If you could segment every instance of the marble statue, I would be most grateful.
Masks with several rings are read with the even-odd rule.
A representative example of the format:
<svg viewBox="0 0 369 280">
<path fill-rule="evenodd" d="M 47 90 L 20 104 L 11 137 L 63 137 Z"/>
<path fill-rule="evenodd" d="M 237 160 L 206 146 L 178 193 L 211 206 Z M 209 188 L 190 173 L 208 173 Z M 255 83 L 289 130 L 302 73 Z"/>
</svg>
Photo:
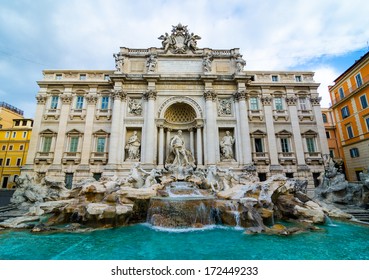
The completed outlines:
<svg viewBox="0 0 369 280">
<path fill-rule="evenodd" d="M 131 99 L 130 98 L 128 105 L 129 112 L 131 115 L 140 116 L 141 116 L 142 112 L 142 108 L 141 104 L 139 100 Z"/>
<path fill-rule="evenodd" d="M 238 55 L 236 58 L 236 73 L 241 73 L 239 72 L 243 71 L 244 66 L 246 65 L 246 61 L 242 58 L 242 55 Z"/>
<path fill-rule="evenodd" d="M 141 168 L 140 169 L 143 173 L 147 175 L 145 179 L 144 188 L 148 188 L 155 184 L 157 184 L 157 179 L 156 181 L 155 177 L 160 176 L 162 175 L 160 171 L 154 168 L 149 172 L 146 171 Z"/>
<path fill-rule="evenodd" d="M 240 178 L 233 172 L 233 168 L 231 167 L 230 167 L 226 169 L 222 169 L 218 168 L 218 170 L 224 172 L 223 179 L 223 190 L 227 190 L 233 187 L 233 180 L 237 181 L 238 183 L 240 182 Z"/>
<path fill-rule="evenodd" d="M 203 68 L 205 73 L 207 73 L 211 72 L 212 68 L 211 64 L 212 62 L 212 58 L 211 54 L 206 54 L 208 55 L 204 57 L 203 62 Z"/>
<path fill-rule="evenodd" d="M 232 104 L 231 106 L 232 100 L 230 99 L 223 99 L 219 101 L 218 116 L 228 116 L 232 115 L 232 109 L 231 111 L 232 106 Z"/>
<path fill-rule="evenodd" d="M 142 188 L 144 185 L 144 179 L 141 173 L 142 169 L 140 165 L 140 163 L 135 163 L 131 168 L 129 176 L 127 178 L 127 183 L 128 183 L 134 188 Z"/>
<path fill-rule="evenodd" d="M 127 143 L 126 148 L 128 151 L 128 160 L 139 160 L 140 156 L 140 146 L 141 144 L 139 139 L 137 135 L 137 131 L 134 131 L 132 136 L 129 138 Z"/>
<path fill-rule="evenodd" d="M 165 35 L 160 35 L 162 36 L 158 37 L 158 39 L 162 40 L 162 45 L 164 49 L 164 50 L 166 53 L 170 46 L 172 46 L 174 44 L 174 40 L 172 36 L 173 35 L 168 35 L 168 33 L 165 33 Z"/>
<path fill-rule="evenodd" d="M 115 54 L 113 54 L 113 56 L 115 59 L 115 67 L 118 72 L 123 72 L 124 58 L 123 54 L 119 53 Z"/>
<path fill-rule="evenodd" d="M 222 187 L 220 183 L 221 182 L 219 174 L 217 173 L 218 169 L 216 165 L 210 165 L 207 170 L 206 177 L 206 179 L 205 180 L 207 185 L 210 186 L 210 187 L 214 193 L 217 193 L 222 190 Z"/>
<path fill-rule="evenodd" d="M 147 67 L 147 72 L 155 72 L 156 67 L 157 63 L 157 57 L 153 54 L 152 54 L 148 57 L 146 65 Z"/>
<path fill-rule="evenodd" d="M 230 131 L 226 131 L 226 134 L 222 139 L 220 143 L 221 151 L 221 158 L 224 160 L 234 159 L 233 150 L 233 148 L 232 147 L 235 142 L 235 141 L 234 137 L 230 134 Z"/>
</svg>

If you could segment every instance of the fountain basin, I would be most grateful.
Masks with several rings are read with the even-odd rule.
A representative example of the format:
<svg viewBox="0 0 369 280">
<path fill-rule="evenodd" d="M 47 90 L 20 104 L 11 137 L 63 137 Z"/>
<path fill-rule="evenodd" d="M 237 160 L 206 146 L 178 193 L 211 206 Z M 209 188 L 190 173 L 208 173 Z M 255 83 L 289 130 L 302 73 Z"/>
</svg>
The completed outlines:
<svg viewBox="0 0 369 280">
<path fill-rule="evenodd" d="M 182 196 L 180 197 L 155 197 L 151 198 L 148 211 L 147 222 L 154 226 L 169 228 L 176 228 L 199 227 L 215 224 L 214 209 L 214 197 L 191 197 L 193 196 L 187 197 Z"/>
</svg>

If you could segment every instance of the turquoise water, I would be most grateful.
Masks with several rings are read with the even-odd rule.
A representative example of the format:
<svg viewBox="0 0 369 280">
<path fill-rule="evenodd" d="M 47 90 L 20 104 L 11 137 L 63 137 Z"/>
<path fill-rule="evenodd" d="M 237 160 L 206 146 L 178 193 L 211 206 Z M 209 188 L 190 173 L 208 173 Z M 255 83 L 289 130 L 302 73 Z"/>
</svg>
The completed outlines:
<svg viewBox="0 0 369 280">
<path fill-rule="evenodd" d="M 115 260 L 121 259 L 132 260 L 160 260 L 197 259 L 210 260 L 214 259 L 259 260 L 312 260 L 335 259 L 348 260 L 369 259 L 369 227 L 340 223 L 336 223 L 336 227 L 323 226 L 324 231 L 299 234 L 291 236 L 257 235 L 245 235 L 242 230 L 226 227 L 217 226 L 213 228 L 183 232 L 175 231 L 162 231 L 143 224 L 112 229 L 98 230 L 86 233 L 57 233 L 51 234 L 41 233 L 35 234 L 28 231 L 0 231 L 0 260 L 92 260 L 96 259 Z"/>
</svg>

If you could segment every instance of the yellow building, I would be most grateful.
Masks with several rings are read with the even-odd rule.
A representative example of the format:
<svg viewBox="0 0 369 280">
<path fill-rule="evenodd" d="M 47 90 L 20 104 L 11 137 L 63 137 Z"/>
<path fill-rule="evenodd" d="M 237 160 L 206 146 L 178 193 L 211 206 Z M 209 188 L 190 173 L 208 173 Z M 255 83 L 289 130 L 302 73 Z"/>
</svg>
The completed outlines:
<svg viewBox="0 0 369 280">
<path fill-rule="evenodd" d="M 11 128 L 13 124 L 13 119 L 19 118 L 23 118 L 23 111 L 5 102 L 0 102 L 0 129 L 3 128 Z"/>
<path fill-rule="evenodd" d="M 336 161 L 341 162 L 343 157 L 342 152 L 341 142 L 336 128 L 336 122 L 331 108 L 323 108 L 321 109 L 322 113 L 322 116 L 325 129 L 326 133 L 327 143 L 328 141 L 329 153 L 330 157 Z"/>
<path fill-rule="evenodd" d="M 19 176 L 21 167 L 25 164 L 26 159 L 29 146 L 29 141 L 31 137 L 31 132 L 33 124 L 33 119 L 13 119 L 11 128 L 4 128 L 0 129 L 0 186 L 2 189 L 7 188 L 13 188 L 15 185 L 15 179 Z"/>
<path fill-rule="evenodd" d="M 369 73 L 369 52 L 357 61 L 334 81 L 334 85 L 329 88 L 332 104 L 332 109 L 336 122 L 336 126 L 342 148 L 342 153 L 344 158 L 347 178 L 350 182 L 359 180 L 359 174 L 368 168 L 369 164 Z"/>
</svg>

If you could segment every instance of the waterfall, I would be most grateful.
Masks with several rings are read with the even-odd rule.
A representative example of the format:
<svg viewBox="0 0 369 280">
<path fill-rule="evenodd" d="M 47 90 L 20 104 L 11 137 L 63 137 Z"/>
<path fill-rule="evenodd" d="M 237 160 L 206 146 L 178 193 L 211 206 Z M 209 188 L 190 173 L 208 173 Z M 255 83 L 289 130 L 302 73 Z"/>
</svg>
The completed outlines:
<svg viewBox="0 0 369 280">
<path fill-rule="evenodd" d="M 238 203 L 235 203 L 231 202 L 226 204 L 227 206 L 230 210 L 229 212 L 233 214 L 236 226 L 236 228 L 241 228 L 241 224 L 240 213 L 238 209 Z"/>
<path fill-rule="evenodd" d="M 337 226 L 333 223 L 333 222 L 329 217 L 329 216 L 325 214 L 324 216 L 325 218 L 325 225 L 333 227 Z"/>
</svg>

